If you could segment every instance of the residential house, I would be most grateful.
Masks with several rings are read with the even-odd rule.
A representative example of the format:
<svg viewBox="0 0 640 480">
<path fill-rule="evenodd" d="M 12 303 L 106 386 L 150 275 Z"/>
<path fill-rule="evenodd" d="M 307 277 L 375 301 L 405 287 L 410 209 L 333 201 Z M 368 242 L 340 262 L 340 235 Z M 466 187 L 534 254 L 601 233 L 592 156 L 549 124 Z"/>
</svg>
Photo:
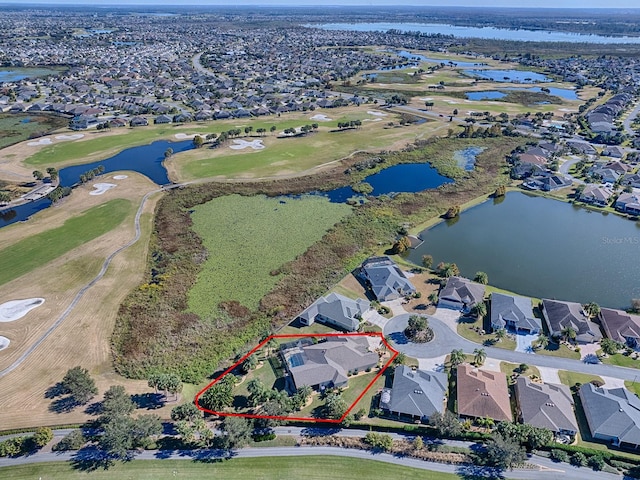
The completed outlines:
<svg viewBox="0 0 640 480">
<path fill-rule="evenodd" d="M 564 328 L 572 328 L 576 334 L 575 340 L 579 343 L 590 343 L 600 341 L 602 336 L 597 325 L 589 319 L 583 310 L 582 305 L 578 303 L 561 301 L 557 300 L 542 299 L 542 312 L 549 331 L 552 337 L 562 337 Z"/>
<path fill-rule="evenodd" d="M 592 438 L 612 443 L 615 446 L 634 450 L 638 450 L 640 446 L 640 399 L 634 394 L 625 388 L 605 389 L 589 383 L 582 385 L 579 390 L 579 395 Z"/>
<path fill-rule="evenodd" d="M 470 312 L 473 307 L 478 303 L 482 302 L 484 298 L 485 286 L 481 284 L 473 282 L 465 278 L 453 276 L 447 279 L 446 285 L 441 291 L 439 296 L 438 307 L 459 310 L 466 313 Z"/>
<path fill-rule="evenodd" d="M 632 348 L 636 348 L 640 347 L 640 315 L 632 315 L 620 310 L 605 308 L 601 308 L 598 318 L 607 337 L 611 339 L 626 345 Z"/>
<path fill-rule="evenodd" d="M 463 364 L 457 367 L 457 412 L 460 416 L 476 418 L 488 418 L 498 421 L 512 421 L 512 415 L 506 375 L 504 373 L 477 369 L 468 364 Z"/>
<path fill-rule="evenodd" d="M 619 211 L 633 215 L 640 215 L 640 192 L 633 192 L 627 193 L 625 192 L 620 194 L 615 203 L 615 209 Z"/>
<path fill-rule="evenodd" d="M 154 121 L 155 124 L 168 124 L 172 122 L 171 116 L 163 114 L 158 116 L 157 116 Z"/>
<path fill-rule="evenodd" d="M 541 320 L 534 316 L 531 301 L 529 298 L 513 295 L 511 295 L 495 292 L 491 294 L 491 326 L 494 331 L 503 328 L 531 334 L 536 334 L 542 331 Z"/>
<path fill-rule="evenodd" d="M 616 146 L 607 146 L 603 151 L 602 155 L 617 158 L 623 158 L 624 154 L 624 152 L 620 147 Z"/>
<path fill-rule="evenodd" d="M 598 206 L 605 207 L 609 204 L 609 200 L 610 200 L 614 193 L 612 189 L 608 187 L 599 185 L 587 185 L 579 196 L 579 200 L 586 203 L 593 204 Z"/>
<path fill-rule="evenodd" d="M 522 422 L 536 427 L 549 429 L 557 435 L 567 435 L 574 437 L 579 430 L 576 417 L 573 409 L 574 403 L 570 389 L 564 385 L 534 382 L 529 378 L 521 376 L 517 380 L 515 386 L 518 413 Z"/>
<path fill-rule="evenodd" d="M 395 415 L 425 422 L 436 412 L 440 413 L 444 412 L 448 388 L 448 376 L 443 372 L 428 372 L 420 370 L 415 370 L 403 364 L 395 368 L 392 389 L 383 389 L 380 401 L 380 409 L 391 415 Z"/>
<path fill-rule="evenodd" d="M 581 153 L 589 155 L 596 155 L 597 153 L 594 147 L 590 144 L 585 142 L 571 141 L 567 141 L 567 146 L 572 150 L 578 152 L 576 153 Z"/>
<path fill-rule="evenodd" d="M 632 174 L 628 173 L 623 176 L 623 177 L 621 181 L 621 184 L 626 186 L 629 185 L 634 188 L 640 188 L 640 173 L 636 173 Z"/>
<path fill-rule="evenodd" d="M 362 265 L 359 271 L 358 276 L 362 279 L 378 301 L 388 301 L 404 297 L 415 293 L 415 288 L 400 269 L 389 257 L 384 256 L 382 257 L 373 257 L 366 260 Z"/>
<path fill-rule="evenodd" d="M 145 117 L 135 116 L 133 117 L 132 117 L 129 123 L 130 127 L 146 126 L 148 125 L 148 121 Z"/>
<path fill-rule="evenodd" d="M 363 314 L 369 309 L 369 302 L 362 299 L 353 300 L 339 294 L 331 293 L 330 294 L 317 300 L 297 317 L 303 325 L 310 325 L 317 321 L 342 330 L 349 331 L 357 331 Z"/>
<path fill-rule="evenodd" d="M 365 371 L 376 366 L 379 358 L 377 353 L 369 351 L 367 338 L 363 337 L 328 337 L 326 341 L 308 345 L 299 345 L 281 351 L 285 366 L 293 381 L 296 389 L 305 385 L 321 390 L 328 387 L 346 387 L 349 374 Z"/>
</svg>

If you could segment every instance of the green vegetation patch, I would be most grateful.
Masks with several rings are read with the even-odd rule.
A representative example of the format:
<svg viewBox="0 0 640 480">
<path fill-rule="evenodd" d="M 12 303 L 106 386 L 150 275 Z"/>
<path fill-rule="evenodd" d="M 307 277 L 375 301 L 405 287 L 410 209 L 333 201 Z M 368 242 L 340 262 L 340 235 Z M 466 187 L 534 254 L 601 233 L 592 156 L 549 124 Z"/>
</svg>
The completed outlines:
<svg viewBox="0 0 640 480">
<path fill-rule="evenodd" d="M 259 478 L 263 480 L 290 478 L 320 479 L 353 478 L 356 471 L 358 478 L 413 479 L 448 480 L 459 479 L 457 475 L 395 465 L 377 461 L 329 456 L 283 457 L 241 458 L 217 462 L 207 461 L 195 462 L 191 460 L 138 460 L 116 464 L 108 469 L 91 469 L 90 478 L 97 480 L 124 478 L 135 478 L 139 480 L 183 479 L 196 480 L 200 479 L 223 478 L 227 480 L 243 480 L 251 478 Z M 1 477 L 17 480 L 39 478 L 50 480 L 61 479 L 87 479 L 87 473 L 82 467 L 82 462 L 77 462 L 78 468 L 74 468 L 72 463 L 54 462 L 0 468 Z"/>
<path fill-rule="evenodd" d="M 569 371 L 563 370 L 558 370 L 558 377 L 562 383 L 568 386 L 573 386 L 576 384 L 585 384 L 594 381 L 600 382 L 601 384 L 605 384 L 602 378 L 596 375 L 587 374 Z"/>
<path fill-rule="evenodd" d="M 132 203 L 124 199 L 115 199 L 106 203 L 92 208 L 77 217 L 69 219 L 61 226 L 24 239 L 0 251 L 0 285 L 15 279 L 55 259 L 73 249 L 108 232 L 123 222 L 132 209 Z"/>
<path fill-rule="evenodd" d="M 250 197 L 233 195 L 218 198 L 194 208 L 192 216 L 194 230 L 201 238 L 210 255 L 198 276 L 197 282 L 189 293 L 189 309 L 203 318 L 211 317 L 220 302 L 234 300 L 251 309 L 257 309 L 260 299 L 276 285 L 282 274 L 279 270 L 282 265 L 302 254 L 340 220 L 350 213 L 351 207 L 345 204 L 335 204 L 320 196 L 303 196 L 298 198 L 254 196 Z"/>
<path fill-rule="evenodd" d="M 44 135 L 53 130 L 68 126 L 68 119 L 63 117 L 49 114 L 0 114 L 0 148 L 2 148 L 31 138 L 35 138 Z"/>
</svg>

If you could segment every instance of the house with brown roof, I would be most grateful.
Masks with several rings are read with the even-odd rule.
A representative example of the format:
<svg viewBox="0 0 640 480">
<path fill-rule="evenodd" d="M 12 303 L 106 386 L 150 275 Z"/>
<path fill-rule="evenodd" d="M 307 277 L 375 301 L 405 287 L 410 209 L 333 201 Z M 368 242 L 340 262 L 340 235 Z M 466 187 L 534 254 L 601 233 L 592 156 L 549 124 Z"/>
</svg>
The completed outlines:
<svg viewBox="0 0 640 480">
<path fill-rule="evenodd" d="M 632 315 L 620 310 L 605 308 L 601 308 L 598 318 L 607 337 L 611 339 L 637 349 L 640 345 L 640 315 Z"/>
<path fill-rule="evenodd" d="M 457 367 L 457 413 L 461 416 L 475 418 L 490 418 L 497 421 L 512 421 L 512 415 L 506 375 L 501 372 L 496 372 L 477 369 L 468 364 L 464 364 Z"/>
</svg>

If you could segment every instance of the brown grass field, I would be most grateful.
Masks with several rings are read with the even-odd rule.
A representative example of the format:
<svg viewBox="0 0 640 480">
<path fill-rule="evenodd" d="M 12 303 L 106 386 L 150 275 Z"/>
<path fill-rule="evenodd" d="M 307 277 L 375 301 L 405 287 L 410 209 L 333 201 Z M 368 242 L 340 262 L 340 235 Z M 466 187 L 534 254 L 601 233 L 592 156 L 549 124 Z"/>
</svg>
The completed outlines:
<svg viewBox="0 0 640 480">
<path fill-rule="evenodd" d="M 139 242 L 115 257 L 105 277 L 88 291 L 73 311 L 54 333 L 45 340 L 19 368 L 0 379 L 0 423 L 2 429 L 81 422 L 89 417 L 79 408 L 65 415 L 48 411 L 51 401 L 44 398 L 46 389 L 62 379 L 67 369 L 80 365 L 90 370 L 102 394 L 111 384 L 124 384 L 129 393 L 145 393 L 150 391 L 145 382 L 127 380 L 116 375 L 111 367 L 110 338 L 118 306 L 126 294 L 140 282 L 146 259 L 153 210 L 159 194 L 148 199 L 141 222 L 143 234 Z M 106 256 L 134 237 L 133 217 L 143 195 L 157 187 L 145 177 L 127 171 L 129 179 L 112 181 L 119 186 L 99 196 L 87 195 L 92 188 L 88 185 L 78 189 L 59 206 L 41 212 L 25 223 L 3 228 L 0 233 L 3 245 L 62 224 L 68 218 L 92 206 L 118 197 L 130 199 L 135 206 L 126 220 L 112 231 L 15 280 L 0 287 L 0 297 L 3 301 L 34 297 L 45 297 L 46 303 L 15 322 L 0 324 L 0 333 L 12 340 L 10 347 L 0 353 L 0 368 L 6 368 L 54 322 L 83 285 L 97 274 Z"/>
</svg>

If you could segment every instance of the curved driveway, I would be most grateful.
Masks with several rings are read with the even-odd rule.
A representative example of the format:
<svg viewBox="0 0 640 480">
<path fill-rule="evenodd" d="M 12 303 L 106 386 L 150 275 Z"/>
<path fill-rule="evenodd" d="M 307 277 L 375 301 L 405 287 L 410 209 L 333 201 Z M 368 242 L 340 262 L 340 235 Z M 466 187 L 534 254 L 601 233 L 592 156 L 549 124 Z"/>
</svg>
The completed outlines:
<svg viewBox="0 0 640 480">
<path fill-rule="evenodd" d="M 385 326 L 383 330 L 385 337 L 389 339 L 392 347 L 409 356 L 420 359 L 436 358 L 449 353 L 454 349 L 461 349 L 467 354 L 482 346 L 465 339 L 456 333 L 452 331 L 450 327 L 435 317 L 427 316 L 430 325 L 434 332 L 434 340 L 425 344 L 417 344 L 409 342 L 402 332 L 407 325 L 410 314 L 402 314 L 391 319 Z M 564 370 L 569 370 L 582 373 L 616 378 L 633 381 L 640 377 L 640 370 L 603 364 L 586 364 L 581 361 L 559 357 L 526 353 L 492 347 L 484 347 L 488 357 L 517 364 L 521 363 Z"/>
</svg>

